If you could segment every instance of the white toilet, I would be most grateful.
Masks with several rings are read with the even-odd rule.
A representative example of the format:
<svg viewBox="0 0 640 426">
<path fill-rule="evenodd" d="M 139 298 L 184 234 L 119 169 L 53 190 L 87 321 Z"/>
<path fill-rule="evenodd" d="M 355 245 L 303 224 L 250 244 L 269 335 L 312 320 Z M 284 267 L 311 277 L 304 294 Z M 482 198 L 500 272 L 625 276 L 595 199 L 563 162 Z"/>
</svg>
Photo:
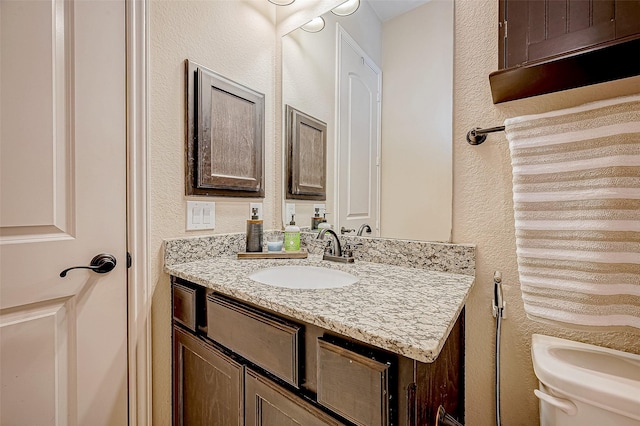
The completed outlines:
<svg viewBox="0 0 640 426">
<path fill-rule="evenodd" d="M 540 402 L 540 426 L 640 426 L 640 356 L 624 352 L 558 338 L 536 334 L 532 336 L 532 356 L 535 373 L 539 381 L 539 388 L 534 391 Z"/>
</svg>

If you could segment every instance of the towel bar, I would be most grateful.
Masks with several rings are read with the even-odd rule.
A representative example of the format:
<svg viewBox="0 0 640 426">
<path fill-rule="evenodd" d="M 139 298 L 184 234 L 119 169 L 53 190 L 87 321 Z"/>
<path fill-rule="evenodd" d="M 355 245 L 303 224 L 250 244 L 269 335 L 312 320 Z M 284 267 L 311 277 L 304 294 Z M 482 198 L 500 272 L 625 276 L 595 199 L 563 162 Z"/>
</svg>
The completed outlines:
<svg viewBox="0 0 640 426">
<path fill-rule="evenodd" d="M 471 145 L 478 145 L 483 143 L 486 139 L 486 134 L 505 130 L 505 126 L 495 126 L 497 127 L 485 128 L 486 129 L 479 128 L 475 128 L 469 131 L 466 136 L 467 142 Z"/>
</svg>

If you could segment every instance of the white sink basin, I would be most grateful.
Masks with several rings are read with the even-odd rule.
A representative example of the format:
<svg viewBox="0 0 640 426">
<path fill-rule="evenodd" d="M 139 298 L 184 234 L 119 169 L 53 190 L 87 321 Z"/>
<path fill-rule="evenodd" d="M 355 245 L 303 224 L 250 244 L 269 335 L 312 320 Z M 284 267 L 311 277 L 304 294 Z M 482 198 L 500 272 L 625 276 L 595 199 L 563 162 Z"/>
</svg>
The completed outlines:
<svg viewBox="0 0 640 426">
<path fill-rule="evenodd" d="M 249 275 L 249 278 L 260 283 L 273 286 L 296 289 L 317 289 L 340 288 L 356 283 L 359 279 L 355 276 L 345 272 L 321 267 L 305 266 L 281 266 L 261 270 Z"/>
</svg>

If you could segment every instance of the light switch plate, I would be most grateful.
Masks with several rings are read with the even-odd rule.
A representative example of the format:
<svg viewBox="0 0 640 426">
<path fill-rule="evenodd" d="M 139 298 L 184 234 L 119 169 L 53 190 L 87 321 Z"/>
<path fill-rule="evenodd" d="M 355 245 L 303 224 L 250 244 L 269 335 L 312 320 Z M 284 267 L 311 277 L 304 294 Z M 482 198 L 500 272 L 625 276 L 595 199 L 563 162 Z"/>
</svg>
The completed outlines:
<svg viewBox="0 0 640 426">
<path fill-rule="evenodd" d="M 288 224 L 290 223 L 292 219 L 292 215 L 295 215 L 295 204 L 293 203 L 286 203 L 285 214 L 286 220 L 286 224 Z"/>
<path fill-rule="evenodd" d="M 215 228 L 215 202 L 205 202 L 187 201 L 186 214 L 187 223 L 186 226 L 186 230 L 206 230 Z"/>
<path fill-rule="evenodd" d="M 253 214 L 253 210 L 254 208 L 258 209 L 258 219 L 262 220 L 263 218 L 263 203 L 250 203 L 249 217 L 251 217 Z"/>
</svg>

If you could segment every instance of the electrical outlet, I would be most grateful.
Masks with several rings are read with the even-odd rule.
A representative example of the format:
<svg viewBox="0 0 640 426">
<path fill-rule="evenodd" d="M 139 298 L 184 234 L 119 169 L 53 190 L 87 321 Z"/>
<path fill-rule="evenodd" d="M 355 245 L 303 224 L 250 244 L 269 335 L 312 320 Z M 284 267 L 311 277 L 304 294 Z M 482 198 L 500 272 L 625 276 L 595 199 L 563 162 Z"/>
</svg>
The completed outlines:
<svg viewBox="0 0 640 426">
<path fill-rule="evenodd" d="M 313 211 L 315 215 L 315 209 L 319 209 L 319 214 L 322 218 L 323 215 L 326 211 L 326 204 L 315 204 L 313 205 L 314 209 Z"/>
<path fill-rule="evenodd" d="M 286 203 L 286 210 L 285 208 L 286 216 L 286 223 L 288 224 L 291 222 L 293 214 L 294 216 L 295 214 L 295 204 L 293 203 Z"/>
<path fill-rule="evenodd" d="M 253 209 L 257 209 L 258 213 L 257 212 L 258 219 L 262 220 L 263 218 L 263 203 L 250 203 L 250 209 L 249 213 L 250 215 L 249 217 L 253 216 Z"/>
<path fill-rule="evenodd" d="M 215 229 L 215 202 L 205 202 L 187 201 L 186 212 L 186 220 L 187 218 L 186 230 L 200 230 Z"/>
</svg>

